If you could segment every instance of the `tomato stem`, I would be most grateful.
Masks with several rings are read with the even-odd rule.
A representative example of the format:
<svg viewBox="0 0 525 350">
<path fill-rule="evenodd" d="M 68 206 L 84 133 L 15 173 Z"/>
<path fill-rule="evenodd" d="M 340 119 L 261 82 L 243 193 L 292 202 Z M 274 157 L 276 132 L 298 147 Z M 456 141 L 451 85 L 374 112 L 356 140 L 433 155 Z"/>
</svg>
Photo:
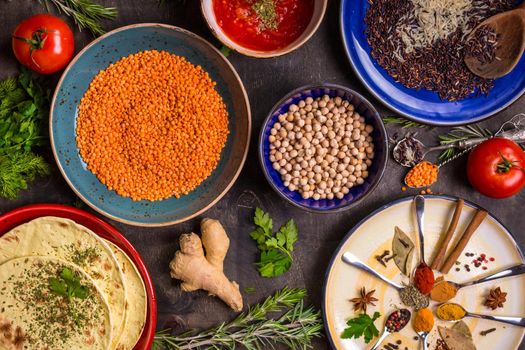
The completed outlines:
<svg viewBox="0 0 525 350">
<path fill-rule="evenodd" d="M 38 63 L 34 60 L 33 56 L 33 52 L 36 50 L 42 49 L 48 37 L 47 34 L 48 32 L 52 32 L 55 30 L 49 30 L 44 28 L 40 28 L 33 32 L 31 38 L 27 38 L 16 36 L 12 36 L 16 39 L 24 42 L 30 45 L 30 55 L 31 59 L 36 66 L 39 67 Z"/>
<path fill-rule="evenodd" d="M 502 151 L 498 151 L 501 157 L 501 161 L 497 166 L 497 172 L 500 173 L 508 173 L 513 168 L 517 168 L 523 171 L 525 171 L 521 166 L 517 165 L 516 164 L 516 163 L 520 163 L 522 161 L 512 161 L 506 158 L 501 152 Z"/>
</svg>

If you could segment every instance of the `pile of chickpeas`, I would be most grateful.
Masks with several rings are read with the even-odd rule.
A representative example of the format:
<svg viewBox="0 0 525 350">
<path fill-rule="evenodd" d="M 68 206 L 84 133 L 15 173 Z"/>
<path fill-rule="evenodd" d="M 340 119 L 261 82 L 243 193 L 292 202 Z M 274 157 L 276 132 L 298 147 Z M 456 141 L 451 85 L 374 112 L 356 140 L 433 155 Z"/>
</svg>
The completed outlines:
<svg viewBox="0 0 525 350">
<path fill-rule="evenodd" d="M 342 199 L 349 192 L 352 187 L 363 184 L 374 157 L 374 146 L 371 134 L 374 130 L 372 126 L 365 123 L 365 119 L 354 110 L 354 106 L 340 97 L 332 97 L 325 95 L 316 99 L 309 97 L 295 104 L 290 105 L 288 112 L 280 115 L 277 122 L 273 125 L 268 139 L 270 144 L 270 154 L 269 158 L 275 170 L 279 172 L 286 187 L 292 191 L 298 191 L 304 199 Z"/>
</svg>

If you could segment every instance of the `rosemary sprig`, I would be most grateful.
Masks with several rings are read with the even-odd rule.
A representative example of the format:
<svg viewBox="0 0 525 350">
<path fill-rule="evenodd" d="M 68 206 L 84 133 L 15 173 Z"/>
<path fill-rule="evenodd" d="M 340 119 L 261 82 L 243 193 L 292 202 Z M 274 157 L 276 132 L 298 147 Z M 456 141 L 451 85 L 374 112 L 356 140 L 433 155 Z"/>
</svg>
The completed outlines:
<svg viewBox="0 0 525 350">
<path fill-rule="evenodd" d="M 156 333 L 152 347 L 155 350 L 163 349 L 174 350 L 207 349 L 223 349 L 232 350 L 241 346 L 249 350 L 254 350 L 266 348 L 273 349 L 276 343 L 284 344 L 293 350 L 310 348 L 312 339 L 320 336 L 323 328 L 320 313 L 312 307 L 305 308 L 303 302 L 307 291 L 303 289 L 292 289 L 285 287 L 274 294 L 261 303 L 249 308 L 247 312 L 241 314 L 231 322 L 222 324 L 209 330 L 196 334 L 191 332 L 178 335 L 172 335 L 170 330 L 161 331 Z M 269 317 L 270 312 L 278 315 L 273 318 Z"/>
<path fill-rule="evenodd" d="M 87 29 L 95 36 L 103 35 L 105 31 L 100 22 L 105 19 L 115 19 L 117 15 L 117 9 L 114 7 L 105 7 L 90 0 L 37 0 L 41 3 L 49 10 L 48 4 L 51 3 L 56 7 L 58 11 L 73 18 L 80 30 Z"/>
<path fill-rule="evenodd" d="M 439 135 L 440 144 L 445 145 L 457 142 L 458 141 L 471 139 L 476 138 L 490 137 L 494 135 L 490 130 L 481 127 L 477 125 L 469 125 L 467 126 L 461 126 L 452 128 L 449 133 L 443 135 Z M 454 148 L 444 150 L 439 156 L 440 161 L 445 161 L 451 158 L 457 154 L 458 150 Z"/>
<path fill-rule="evenodd" d="M 430 128 L 430 126 L 426 125 L 401 117 L 389 116 L 390 117 L 385 117 L 383 118 L 383 122 L 388 125 L 389 124 L 397 125 L 402 127 L 403 128 Z"/>
</svg>

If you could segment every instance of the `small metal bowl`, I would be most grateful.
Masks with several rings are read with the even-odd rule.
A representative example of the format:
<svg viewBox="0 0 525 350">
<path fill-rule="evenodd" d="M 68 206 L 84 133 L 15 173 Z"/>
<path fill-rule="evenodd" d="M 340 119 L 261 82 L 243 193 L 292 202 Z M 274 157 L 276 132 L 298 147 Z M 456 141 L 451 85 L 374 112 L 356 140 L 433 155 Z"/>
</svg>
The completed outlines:
<svg viewBox="0 0 525 350">
<path fill-rule="evenodd" d="M 301 35 L 294 41 L 285 47 L 276 50 L 268 51 L 260 51 L 247 48 L 237 43 L 228 37 L 221 28 L 218 23 L 213 8 L 213 0 L 201 0 L 201 9 L 205 20 L 208 26 L 217 39 L 221 41 L 225 46 L 244 55 L 257 58 L 268 58 L 275 57 L 287 54 L 299 48 L 313 36 L 319 27 L 324 17 L 328 3 L 328 0 L 315 0 L 314 5 L 313 14 L 310 22 Z"/>
<path fill-rule="evenodd" d="M 277 193 L 292 204 L 307 211 L 325 213 L 329 213 L 343 211 L 351 208 L 366 198 L 376 187 L 381 179 L 387 164 L 388 149 L 387 134 L 381 118 L 371 103 L 358 93 L 345 87 L 333 84 L 323 84 L 321 85 L 312 85 L 299 88 L 289 93 L 274 106 L 265 121 L 260 132 L 259 145 L 259 159 L 265 176 L 270 184 Z M 308 97 L 316 98 L 326 94 L 332 97 L 338 96 L 350 102 L 358 113 L 365 118 L 367 124 L 373 126 L 374 130 L 372 134 L 374 145 L 375 157 L 368 171 L 369 175 L 363 184 L 352 187 L 349 192 L 341 199 L 304 199 L 298 191 L 291 191 L 284 185 L 279 172 L 273 169 L 272 163 L 269 158 L 270 152 L 270 145 L 268 139 L 272 127 L 278 120 L 279 115 L 287 112 L 291 104 L 295 104 Z"/>
</svg>

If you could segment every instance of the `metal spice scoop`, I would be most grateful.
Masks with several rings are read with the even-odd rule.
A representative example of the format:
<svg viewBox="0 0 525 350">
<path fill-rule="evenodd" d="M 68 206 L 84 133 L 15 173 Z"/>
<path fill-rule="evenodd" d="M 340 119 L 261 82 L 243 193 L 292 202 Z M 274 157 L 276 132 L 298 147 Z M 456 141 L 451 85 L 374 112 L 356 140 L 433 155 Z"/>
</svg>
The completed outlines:
<svg viewBox="0 0 525 350">
<path fill-rule="evenodd" d="M 450 144 L 432 147 L 427 147 L 420 141 L 411 136 L 406 137 L 398 142 L 394 148 L 393 153 L 394 160 L 404 166 L 411 166 L 404 164 L 403 159 L 399 159 L 400 155 L 399 154 L 409 145 L 413 145 L 420 148 L 420 151 L 411 151 L 415 155 L 420 155 L 421 158 L 415 165 L 421 162 L 426 154 L 432 151 L 453 148 L 459 148 L 461 151 L 450 158 L 438 164 L 437 163 L 438 173 L 441 167 L 446 164 L 461 157 L 482 142 L 494 137 L 499 137 L 508 139 L 518 143 L 525 143 L 525 114 L 522 113 L 514 116 L 514 117 L 502 124 L 494 136 L 482 138 L 476 138 L 461 140 Z M 421 188 L 430 186 L 432 184 L 416 187 L 408 185 L 405 177 L 405 185 L 411 188 Z M 395 151 L 397 147 L 398 152 Z"/>
<path fill-rule="evenodd" d="M 425 146 L 422 142 L 411 135 L 405 137 L 396 143 L 392 151 L 394 160 L 401 165 L 407 167 L 412 167 L 424 160 L 425 156 L 429 153 L 435 151 L 456 148 L 462 151 L 450 159 L 439 164 L 438 166 L 441 167 L 449 162 L 458 158 L 479 144 L 493 137 L 501 137 L 509 139 L 518 143 L 525 143 L 525 114 L 519 114 L 502 124 L 498 131 L 492 137 L 484 137 L 461 140 L 446 145 L 430 146 Z"/>
<path fill-rule="evenodd" d="M 521 317 L 494 316 L 489 315 L 479 314 L 468 312 L 465 308 L 458 304 L 454 303 L 446 303 L 439 306 L 440 307 L 447 304 L 451 304 L 455 305 L 460 308 L 464 311 L 464 316 L 459 319 L 455 320 L 443 320 L 450 322 L 457 322 L 466 317 L 470 317 L 484 319 L 508 324 L 523 327 L 525 327 L 525 318 Z M 438 316 L 439 318 L 439 313 Z"/>
<path fill-rule="evenodd" d="M 384 339 L 389 335 L 401 331 L 407 324 L 411 317 L 411 312 L 407 309 L 402 309 L 392 312 L 388 317 L 384 329 L 383 333 L 380 338 L 376 341 L 375 345 L 370 350 L 375 350 L 379 348 Z"/>
</svg>

